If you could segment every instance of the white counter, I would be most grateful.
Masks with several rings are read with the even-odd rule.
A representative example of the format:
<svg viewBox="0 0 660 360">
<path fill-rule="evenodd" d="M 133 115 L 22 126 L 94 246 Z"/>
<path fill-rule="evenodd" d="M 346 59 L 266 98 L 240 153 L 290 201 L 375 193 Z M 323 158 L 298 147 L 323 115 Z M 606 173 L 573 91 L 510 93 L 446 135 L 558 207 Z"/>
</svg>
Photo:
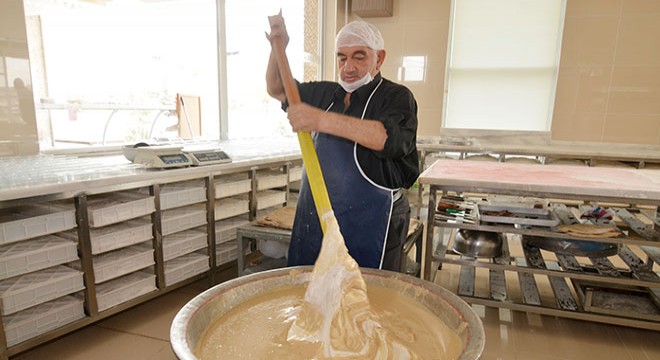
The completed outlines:
<svg viewBox="0 0 660 360">
<path fill-rule="evenodd" d="M 299 146 L 295 137 L 264 141 L 226 141 L 218 144 L 232 159 L 231 163 L 204 166 L 169 169 L 148 169 L 141 165 L 133 164 L 121 155 L 103 156 L 74 156 L 44 155 L 0 158 L 0 201 L 4 201 L 55 194 L 62 194 L 72 196 L 83 193 L 93 193 L 101 191 L 105 188 L 121 185 L 146 183 L 158 181 L 162 183 L 197 178 L 230 172 L 234 170 L 280 162 L 301 160 Z"/>
</svg>

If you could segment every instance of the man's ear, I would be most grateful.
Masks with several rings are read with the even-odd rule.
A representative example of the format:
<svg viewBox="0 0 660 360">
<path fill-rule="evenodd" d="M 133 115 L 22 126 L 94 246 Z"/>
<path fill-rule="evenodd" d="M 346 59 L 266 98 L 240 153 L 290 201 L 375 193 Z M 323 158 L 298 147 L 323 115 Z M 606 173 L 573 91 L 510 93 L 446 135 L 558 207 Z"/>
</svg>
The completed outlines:
<svg viewBox="0 0 660 360">
<path fill-rule="evenodd" d="M 382 65 L 384 62 L 386 55 L 386 51 L 383 49 L 377 51 L 377 62 L 376 69 L 380 71 L 380 69 Z"/>
</svg>

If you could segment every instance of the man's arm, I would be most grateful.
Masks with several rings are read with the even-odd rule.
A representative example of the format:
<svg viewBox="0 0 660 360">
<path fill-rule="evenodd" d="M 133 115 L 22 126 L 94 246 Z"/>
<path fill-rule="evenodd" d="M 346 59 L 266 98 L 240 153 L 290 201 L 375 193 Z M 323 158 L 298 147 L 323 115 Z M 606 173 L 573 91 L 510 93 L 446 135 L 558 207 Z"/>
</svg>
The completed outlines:
<svg viewBox="0 0 660 360">
<path fill-rule="evenodd" d="M 270 96 L 282 102 L 286 101 L 286 96 L 284 88 L 283 83 L 280 76 L 277 61 L 275 55 L 271 48 L 266 74 L 267 91 Z"/>
<path fill-rule="evenodd" d="M 319 109 L 303 103 L 299 104 L 292 104 L 287 108 L 288 118 L 294 132 L 303 131 L 311 132 L 316 131 L 337 136 L 351 140 L 369 149 L 377 151 L 383 150 L 388 136 L 385 127 L 380 121 L 374 120 L 362 119 L 332 112 L 325 112 Z"/>
<path fill-rule="evenodd" d="M 271 46 L 271 50 L 267 67 L 266 74 L 267 91 L 270 96 L 282 102 L 286 101 L 286 96 L 284 86 L 280 76 L 276 56 Z M 284 47 L 286 48 L 289 38 L 281 11 L 276 15 L 268 17 L 271 30 L 270 34 L 266 34 L 267 39 L 272 43 L 272 39 L 276 37 L 281 37 Z"/>
</svg>

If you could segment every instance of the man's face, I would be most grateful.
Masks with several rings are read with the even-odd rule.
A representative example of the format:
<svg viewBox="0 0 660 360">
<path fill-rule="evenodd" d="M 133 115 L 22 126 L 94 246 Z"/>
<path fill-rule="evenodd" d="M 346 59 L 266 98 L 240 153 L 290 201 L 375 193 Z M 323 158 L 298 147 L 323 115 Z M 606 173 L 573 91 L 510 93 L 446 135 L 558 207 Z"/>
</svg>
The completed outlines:
<svg viewBox="0 0 660 360">
<path fill-rule="evenodd" d="M 373 77 L 378 73 L 383 62 L 385 54 L 384 50 L 377 51 L 365 46 L 353 46 L 349 47 L 342 47 L 337 50 L 337 62 L 340 78 L 347 83 L 351 83 L 360 79 L 370 72 Z"/>
</svg>

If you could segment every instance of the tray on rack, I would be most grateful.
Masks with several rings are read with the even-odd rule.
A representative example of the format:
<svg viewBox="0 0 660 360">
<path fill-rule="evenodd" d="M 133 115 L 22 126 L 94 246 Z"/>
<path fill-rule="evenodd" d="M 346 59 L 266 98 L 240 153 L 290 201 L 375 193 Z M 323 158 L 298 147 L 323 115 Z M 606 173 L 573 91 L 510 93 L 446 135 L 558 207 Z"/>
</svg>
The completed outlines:
<svg viewBox="0 0 660 360">
<path fill-rule="evenodd" d="M 660 321 L 660 309 L 657 297 L 647 288 L 600 283 L 573 279 L 573 285 L 585 311 L 590 312 L 610 315 L 636 318 L 644 320 Z"/>
<path fill-rule="evenodd" d="M 558 225 L 560 220 L 551 209 L 542 209 L 506 206 L 486 205 L 477 205 L 477 219 L 481 222 L 485 222 L 509 224 L 514 224 L 540 226 L 553 227 Z"/>
</svg>

